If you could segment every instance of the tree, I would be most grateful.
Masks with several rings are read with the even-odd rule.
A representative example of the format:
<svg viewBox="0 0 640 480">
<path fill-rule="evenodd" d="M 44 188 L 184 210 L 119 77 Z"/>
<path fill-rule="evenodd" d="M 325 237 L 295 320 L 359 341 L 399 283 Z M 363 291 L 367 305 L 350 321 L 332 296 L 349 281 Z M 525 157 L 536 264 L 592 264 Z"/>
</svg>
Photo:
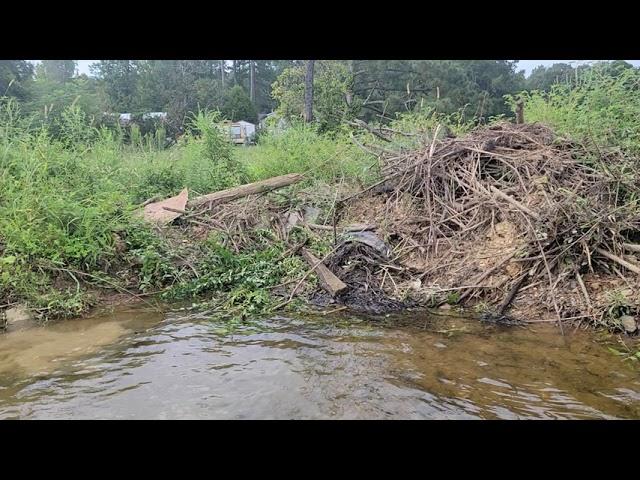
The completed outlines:
<svg viewBox="0 0 640 480">
<path fill-rule="evenodd" d="M 223 101 L 223 92 L 224 64 L 217 60 L 146 60 L 137 62 L 138 72 L 139 109 L 143 111 L 167 111 L 171 122 L 177 126 L 181 126 L 190 113 L 194 113 L 202 109 L 216 110 L 221 108 Z"/>
<path fill-rule="evenodd" d="M 232 60 L 230 72 L 228 76 L 225 69 L 224 79 L 226 80 L 221 85 L 222 89 L 230 88 L 235 85 L 239 85 L 249 92 L 249 96 L 253 103 L 257 112 L 265 113 L 271 111 L 275 108 L 276 103 L 271 95 L 271 87 L 273 83 L 282 72 L 287 68 L 298 63 L 298 61 L 286 60 Z"/>
<path fill-rule="evenodd" d="M 222 112 L 226 118 L 232 121 L 236 121 L 243 120 L 255 123 L 257 120 L 257 113 L 245 89 L 239 85 L 236 85 L 228 91 L 225 97 Z"/>
<path fill-rule="evenodd" d="M 321 130 L 332 130 L 338 127 L 341 123 L 353 119 L 359 111 L 362 103 L 359 98 L 353 98 L 351 104 L 347 103 L 348 92 L 353 89 L 353 76 L 344 61 L 315 61 L 314 65 L 313 86 L 312 117 L 319 125 Z M 302 65 L 290 67 L 284 70 L 273 84 L 272 95 L 278 104 L 277 111 L 281 117 L 292 119 L 304 119 L 306 66 Z"/>
<path fill-rule="evenodd" d="M 32 79 L 34 68 L 32 64 L 24 60 L 0 60 L 0 97 L 5 96 L 11 96 L 24 101 L 29 95 L 28 84 Z"/>
<path fill-rule="evenodd" d="M 306 65 L 305 82 L 304 107 L 304 119 L 307 124 L 313 121 L 313 88 L 314 66 L 315 60 L 308 60 Z"/>
<path fill-rule="evenodd" d="M 559 83 L 565 83 L 571 81 L 575 74 L 575 70 L 571 65 L 564 63 L 556 63 L 549 67 L 546 67 L 541 65 L 533 69 L 532 72 L 526 81 L 526 88 L 530 90 L 550 91 L 552 85 Z"/>
<path fill-rule="evenodd" d="M 626 71 L 635 67 L 624 60 L 615 60 L 608 62 L 599 62 L 594 65 L 595 68 L 601 68 L 603 73 L 612 77 L 617 77 L 621 75 Z"/>
<path fill-rule="evenodd" d="M 90 67 L 95 76 L 100 80 L 108 101 L 108 105 L 114 112 L 130 112 L 135 109 L 139 105 L 138 94 L 138 67 L 136 61 L 128 60 L 101 60 Z"/>
<path fill-rule="evenodd" d="M 276 103 L 272 95 L 272 85 L 284 69 L 288 68 L 297 63 L 296 61 L 286 60 L 279 60 L 275 61 L 267 60 L 254 60 L 255 68 L 255 105 L 258 112 L 264 113 L 271 112 L 276 107 Z"/>
<path fill-rule="evenodd" d="M 256 96 L 256 74 L 255 61 L 251 60 L 250 61 L 250 100 L 255 106 Z"/>
<path fill-rule="evenodd" d="M 60 83 L 65 83 L 73 77 L 75 73 L 77 62 L 74 60 L 42 60 L 42 72 L 47 79 Z"/>
<path fill-rule="evenodd" d="M 353 94 L 361 99 L 363 108 L 361 115 L 362 119 L 381 121 L 392 119 L 396 112 L 409 111 L 419 106 L 426 106 L 446 114 L 450 114 L 464 108 L 469 115 L 485 119 L 491 116 L 511 113 L 503 100 L 503 95 L 516 92 L 524 87 L 524 72 L 516 72 L 516 62 L 500 60 L 430 60 L 426 61 L 392 60 L 382 61 L 354 61 L 353 70 L 354 83 Z"/>
<path fill-rule="evenodd" d="M 61 127 L 64 123 L 63 113 L 67 108 L 72 106 L 76 107 L 88 121 L 95 125 L 102 121 L 103 103 L 98 92 L 96 79 L 82 75 L 61 83 L 50 79 L 45 76 L 37 76 L 30 86 L 30 98 L 22 104 L 23 112 L 28 115 L 34 115 L 47 125 L 50 133 L 55 136 L 59 136 L 61 132 Z"/>
</svg>

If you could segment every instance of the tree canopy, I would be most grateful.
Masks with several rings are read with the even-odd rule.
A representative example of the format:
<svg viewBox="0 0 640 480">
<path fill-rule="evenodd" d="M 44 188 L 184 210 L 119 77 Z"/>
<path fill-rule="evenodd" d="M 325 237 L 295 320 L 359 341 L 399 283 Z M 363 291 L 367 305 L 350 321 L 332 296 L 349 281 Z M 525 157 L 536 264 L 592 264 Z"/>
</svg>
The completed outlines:
<svg viewBox="0 0 640 480">
<path fill-rule="evenodd" d="M 0 60 L 0 96 L 5 96 L 14 97 L 21 100 L 28 98 L 29 92 L 29 84 L 32 78 L 34 72 L 34 68 L 32 64 L 24 60 Z"/>
<path fill-rule="evenodd" d="M 73 104 L 79 107 L 89 119 L 98 120 L 106 112 L 140 115 L 150 112 L 168 112 L 172 124 L 181 127 L 191 114 L 203 110 L 218 111 L 229 120 L 257 121 L 260 115 L 276 111 L 280 116 L 292 120 L 301 119 L 304 109 L 305 61 L 297 60 L 100 60 L 91 67 L 92 77 L 76 74 L 76 62 L 72 60 L 45 60 L 35 68 L 31 62 L 20 60 L 1 60 L 0 65 L 0 95 L 14 97 L 20 101 L 24 111 L 38 115 L 50 122 L 66 106 Z M 602 62 L 592 66 L 574 66 L 564 63 L 536 67 L 527 79 L 514 60 L 317 60 L 314 67 L 312 117 L 321 130 L 333 130 L 356 119 L 372 122 L 390 122 L 402 113 L 424 108 L 445 114 L 460 113 L 465 118 L 482 122 L 496 116 L 513 114 L 505 98 L 525 90 L 549 92 L 556 83 L 572 83 L 584 73 L 596 68 L 613 78 L 634 67 L 623 61 Z"/>
</svg>

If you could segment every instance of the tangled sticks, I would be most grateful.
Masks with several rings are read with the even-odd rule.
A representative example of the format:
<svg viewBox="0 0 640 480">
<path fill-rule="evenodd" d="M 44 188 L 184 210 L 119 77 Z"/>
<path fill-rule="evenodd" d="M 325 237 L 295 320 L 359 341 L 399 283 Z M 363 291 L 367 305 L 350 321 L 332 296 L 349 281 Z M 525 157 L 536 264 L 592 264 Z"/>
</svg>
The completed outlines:
<svg viewBox="0 0 640 480">
<path fill-rule="evenodd" d="M 556 137 L 550 129 L 540 124 L 501 124 L 480 128 L 465 137 L 433 142 L 423 148 L 404 154 L 383 153 L 384 197 L 376 219 L 366 218 L 380 225 L 386 239 L 394 245 L 394 259 L 406 268 L 399 276 L 410 282 L 420 278 L 423 292 L 457 292 L 457 302 L 483 302 L 499 315 L 519 302 L 521 315 L 535 319 L 542 314 L 541 306 L 555 313 L 556 318 L 581 318 L 602 321 L 606 305 L 589 298 L 589 279 L 599 273 L 612 275 L 630 285 L 635 285 L 635 274 L 626 277 L 625 271 L 640 273 L 640 261 L 630 254 L 640 250 L 633 242 L 640 223 L 640 189 L 634 164 L 619 154 L 597 155 L 582 146 Z M 375 189 L 348 201 L 351 206 L 360 202 L 374 203 Z"/>
</svg>

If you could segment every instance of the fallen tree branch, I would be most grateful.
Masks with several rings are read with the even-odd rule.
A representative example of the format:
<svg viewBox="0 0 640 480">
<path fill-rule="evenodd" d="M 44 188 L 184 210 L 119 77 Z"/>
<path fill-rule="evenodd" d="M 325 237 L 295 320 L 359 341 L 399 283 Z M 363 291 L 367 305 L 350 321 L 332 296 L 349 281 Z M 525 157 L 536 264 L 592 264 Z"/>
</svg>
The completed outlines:
<svg viewBox="0 0 640 480">
<path fill-rule="evenodd" d="M 243 185 L 197 197 L 188 202 L 187 206 L 191 208 L 211 202 L 211 203 L 222 204 L 250 195 L 263 193 L 294 184 L 300 181 L 305 177 L 301 174 L 294 173 L 275 177 L 261 181 Z"/>
<path fill-rule="evenodd" d="M 157 201 L 161 200 L 162 197 L 159 195 L 155 195 L 137 206 L 136 209 L 138 208 L 142 208 L 149 204 L 153 203 Z"/>
<path fill-rule="evenodd" d="M 329 225 L 323 225 L 311 223 L 308 223 L 302 222 L 302 224 L 312 229 L 329 231 L 333 231 L 334 230 L 333 226 Z"/>
<path fill-rule="evenodd" d="M 275 306 L 271 310 L 272 312 L 276 311 L 289 303 L 293 300 L 295 294 L 304 281 L 314 270 L 317 265 L 323 262 L 339 248 L 339 246 L 336 246 L 324 256 L 322 260 L 318 261 L 316 265 L 305 273 L 295 286 L 291 292 L 289 298 L 285 301 Z"/>
<path fill-rule="evenodd" d="M 361 232 L 366 231 L 375 230 L 375 226 L 368 224 L 355 224 L 339 228 L 336 230 L 341 230 L 345 232 Z M 302 224 L 312 229 L 328 231 L 334 231 L 334 226 L 330 225 L 323 225 L 311 223 L 303 223 Z"/>
<path fill-rule="evenodd" d="M 380 132 L 377 131 L 366 123 L 366 122 L 359 120 L 355 120 L 357 121 L 353 121 L 347 122 L 351 125 L 357 127 L 363 128 L 368 131 L 375 136 L 382 140 L 386 142 L 391 142 L 391 140 L 385 136 Z"/>
<path fill-rule="evenodd" d="M 169 207 L 163 206 L 162 208 L 165 210 L 173 212 L 183 214 L 185 214 L 188 213 L 184 210 L 176 209 Z"/>
<path fill-rule="evenodd" d="M 539 221 L 541 217 L 535 212 L 519 202 L 512 197 L 504 193 L 500 190 L 493 186 L 490 186 L 490 190 L 495 194 L 520 210 L 526 213 L 535 219 Z"/>
<path fill-rule="evenodd" d="M 636 266 L 617 256 L 601 248 L 596 248 L 595 251 L 601 255 L 617 263 L 631 271 L 635 273 L 640 275 L 640 267 Z"/>
<path fill-rule="evenodd" d="M 523 282 L 528 275 L 528 273 L 525 273 L 517 280 L 511 289 L 507 296 L 498 308 L 497 313 L 501 316 L 508 307 L 519 290 Z"/>
<path fill-rule="evenodd" d="M 640 245 L 636 244 L 624 243 L 621 245 L 626 249 L 635 252 L 640 252 Z"/>
<path fill-rule="evenodd" d="M 592 309 L 592 305 L 585 285 L 581 276 L 579 272 L 576 272 L 575 276 L 581 289 L 584 296 L 587 304 L 590 310 Z"/>
</svg>

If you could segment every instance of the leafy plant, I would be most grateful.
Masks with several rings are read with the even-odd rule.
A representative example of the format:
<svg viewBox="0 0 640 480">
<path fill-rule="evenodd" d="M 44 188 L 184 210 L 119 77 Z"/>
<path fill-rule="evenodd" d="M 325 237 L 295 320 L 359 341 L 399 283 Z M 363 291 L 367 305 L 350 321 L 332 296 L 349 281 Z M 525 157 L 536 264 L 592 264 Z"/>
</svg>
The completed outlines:
<svg viewBox="0 0 640 480">
<path fill-rule="evenodd" d="M 634 155 L 640 153 L 640 71 L 633 68 L 612 71 L 610 65 L 602 64 L 582 71 L 562 82 L 554 84 L 548 92 L 537 90 L 522 93 L 517 96 L 524 101 L 525 122 L 543 122 L 555 128 L 559 133 L 568 135 L 590 146 L 595 150 L 605 147 L 615 147 Z M 516 96 L 506 95 L 506 100 L 514 109 L 516 100 Z"/>
<path fill-rule="evenodd" d="M 346 134 L 340 134 L 333 137 L 319 133 L 316 126 L 297 123 L 283 131 L 273 130 L 262 134 L 257 146 L 240 150 L 238 154 L 250 180 L 255 181 L 289 173 L 305 173 L 308 182 L 320 181 L 328 183 L 338 183 L 342 181 L 365 184 L 376 180 L 378 174 L 372 168 L 375 158 L 359 149 Z"/>
</svg>

